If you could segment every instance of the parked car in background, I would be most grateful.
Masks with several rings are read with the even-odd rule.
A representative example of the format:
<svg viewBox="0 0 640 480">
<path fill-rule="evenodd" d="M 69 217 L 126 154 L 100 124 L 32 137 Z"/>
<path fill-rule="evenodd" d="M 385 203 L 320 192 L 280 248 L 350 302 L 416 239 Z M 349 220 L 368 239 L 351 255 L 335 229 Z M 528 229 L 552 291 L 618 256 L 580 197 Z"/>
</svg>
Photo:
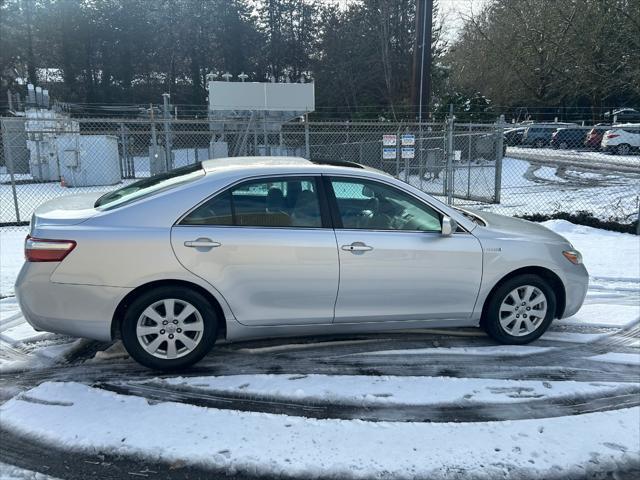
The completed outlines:
<svg viewBox="0 0 640 480">
<path fill-rule="evenodd" d="M 599 150 L 601 146 L 603 136 L 606 131 L 611 128 L 611 124 L 598 124 L 589 130 L 584 141 L 584 145 L 586 148 L 597 149 Z"/>
<path fill-rule="evenodd" d="M 108 341 L 120 337 L 131 356 L 143 365 L 161 370 L 186 367 L 200 360 L 220 337 L 229 341 L 254 338 L 366 332 L 427 327 L 483 327 L 497 342 L 522 345 L 541 337 L 554 319 L 574 315 L 584 302 L 589 277 L 579 252 L 564 238 L 539 224 L 495 214 L 454 208 L 387 174 L 355 164 L 344 166 L 318 164 L 296 157 L 237 157 L 206 161 L 141 180 L 97 198 L 98 194 L 62 197 L 44 204 L 34 212 L 25 246 L 26 261 L 16 281 L 16 295 L 26 319 L 36 329 Z"/>
<path fill-rule="evenodd" d="M 618 125 L 609 130 L 606 131 L 603 136 L 601 146 L 602 150 L 610 152 L 614 152 L 621 155 L 626 155 L 632 152 L 632 151 L 640 149 L 640 123 L 627 123 L 629 124 Z"/>
<path fill-rule="evenodd" d="M 554 132 L 559 128 L 566 127 L 573 127 L 577 125 L 568 123 L 553 122 L 555 123 L 542 123 L 534 124 L 526 128 L 521 141 L 522 145 L 532 146 L 540 148 L 550 145 L 551 137 Z"/>
<path fill-rule="evenodd" d="M 516 128 L 508 129 L 504 131 L 504 140 L 507 146 L 516 146 L 521 144 L 524 133 L 527 127 L 518 127 Z"/>
<path fill-rule="evenodd" d="M 604 116 L 607 121 L 618 123 L 640 122 L 640 112 L 632 108 L 620 108 L 622 109 L 617 109 L 610 112 L 606 112 Z"/>
<path fill-rule="evenodd" d="M 553 148 L 566 149 L 582 148 L 588 131 L 586 128 L 577 128 L 559 128 L 554 132 L 552 133 L 552 137 L 550 143 Z"/>
</svg>

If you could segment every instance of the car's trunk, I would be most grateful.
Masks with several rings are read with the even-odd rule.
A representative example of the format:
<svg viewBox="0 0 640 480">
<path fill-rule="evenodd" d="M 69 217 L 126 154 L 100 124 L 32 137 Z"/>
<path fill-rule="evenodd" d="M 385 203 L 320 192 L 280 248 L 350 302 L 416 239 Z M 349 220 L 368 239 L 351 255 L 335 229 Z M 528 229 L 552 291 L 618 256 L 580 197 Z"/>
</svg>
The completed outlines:
<svg viewBox="0 0 640 480">
<path fill-rule="evenodd" d="M 91 192 L 82 194 L 65 196 L 50 200 L 44 203 L 37 208 L 32 216 L 31 225 L 32 229 L 43 226 L 56 226 L 75 225 L 81 223 L 99 213 L 94 207 L 95 201 L 104 193 L 98 192 Z"/>
</svg>

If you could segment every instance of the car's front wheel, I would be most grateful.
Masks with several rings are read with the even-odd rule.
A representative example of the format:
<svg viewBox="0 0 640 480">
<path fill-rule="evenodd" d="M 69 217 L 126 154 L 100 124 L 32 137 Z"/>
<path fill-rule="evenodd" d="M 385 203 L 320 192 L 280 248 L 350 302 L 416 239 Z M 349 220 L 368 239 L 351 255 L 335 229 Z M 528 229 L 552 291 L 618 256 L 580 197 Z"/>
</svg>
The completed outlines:
<svg viewBox="0 0 640 480">
<path fill-rule="evenodd" d="M 217 329 L 217 319 L 216 312 L 206 298 L 197 292 L 181 286 L 165 286 L 144 293 L 137 298 L 127 307 L 121 326 L 121 332 L 123 343 L 128 353 L 139 363 L 152 369 L 167 370 L 185 368 L 197 362 L 207 354 L 215 342 Z"/>
<path fill-rule="evenodd" d="M 509 344 L 525 344 L 533 341 L 540 337 L 547 329 L 554 317 L 556 309 L 556 298 L 553 290 L 544 279 L 536 275 L 526 274 L 510 278 L 497 287 L 489 301 L 485 310 L 482 324 L 489 335 L 500 343 Z"/>
</svg>

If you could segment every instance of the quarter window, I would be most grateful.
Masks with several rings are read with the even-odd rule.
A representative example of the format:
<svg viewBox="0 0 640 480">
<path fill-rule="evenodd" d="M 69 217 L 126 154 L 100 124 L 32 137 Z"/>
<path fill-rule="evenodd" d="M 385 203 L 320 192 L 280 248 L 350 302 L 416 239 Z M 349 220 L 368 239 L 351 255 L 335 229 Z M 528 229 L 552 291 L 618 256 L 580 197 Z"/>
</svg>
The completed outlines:
<svg viewBox="0 0 640 480">
<path fill-rule="evenodd" d="M 376 182 L 364 180 L 333 178 L 331 184 L 335 195 L 342 224 L 344 229 L 395 230 L 437 232 L 441 232 L 441 222 L 439 213 L 429 206 L 421 202 L 410 195 L 392 187 Z"/>
<path fill-rule="evenodd" d="M 264 227 L 292 227 L 317 228 L 322 226 L 322 221 L 316 184 L 314 178 L 282 178 L 280 179 L 258 180 L 243 183 L 214 197 L 193 211 L 181 221 L 181 225 L 226 225 Z"/>
</svg>

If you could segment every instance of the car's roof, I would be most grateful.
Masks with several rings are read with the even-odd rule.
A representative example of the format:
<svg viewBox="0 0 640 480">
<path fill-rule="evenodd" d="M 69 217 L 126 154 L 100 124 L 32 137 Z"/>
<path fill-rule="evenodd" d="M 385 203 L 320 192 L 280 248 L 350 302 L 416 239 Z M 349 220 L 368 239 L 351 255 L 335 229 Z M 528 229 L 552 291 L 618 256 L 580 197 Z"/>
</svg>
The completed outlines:
<svg viewBox="0 0 640 480">
<path fill-rule="evenodd" d="M 202 166 L 206 172 L 211 172 L 218 169 L 223 168 L 227 169 L 236 167 L 238 168 L 252 166 L 266 166 L 275 165 L 279 166 L 292 165 L 313 165 L 310 161 L 301 157 L 275 156 L 243 156 L 241 157 L 230 157 L 210 159 L 202 161 Z"/>
<path fill-rule="evenodd" d="M 284 167 L 295 167 L 296 171 L 343 171 L 353 173 L 364 170 L 381 174 L 386 175 L 386 173 L 374 168 L 368 167 L 352 162 L 330 161 L 312 161 L 301 157 L 279 156 L 244 156 L 240 157 L 230 157 L 211 159 L 202 161 L 202 166 L 207 174 L 215 173 L 223 171 L 241 171 L 246 172 L 247 170 L 262 171 L 275 170 L 282 171 Z"/>
</svg>

